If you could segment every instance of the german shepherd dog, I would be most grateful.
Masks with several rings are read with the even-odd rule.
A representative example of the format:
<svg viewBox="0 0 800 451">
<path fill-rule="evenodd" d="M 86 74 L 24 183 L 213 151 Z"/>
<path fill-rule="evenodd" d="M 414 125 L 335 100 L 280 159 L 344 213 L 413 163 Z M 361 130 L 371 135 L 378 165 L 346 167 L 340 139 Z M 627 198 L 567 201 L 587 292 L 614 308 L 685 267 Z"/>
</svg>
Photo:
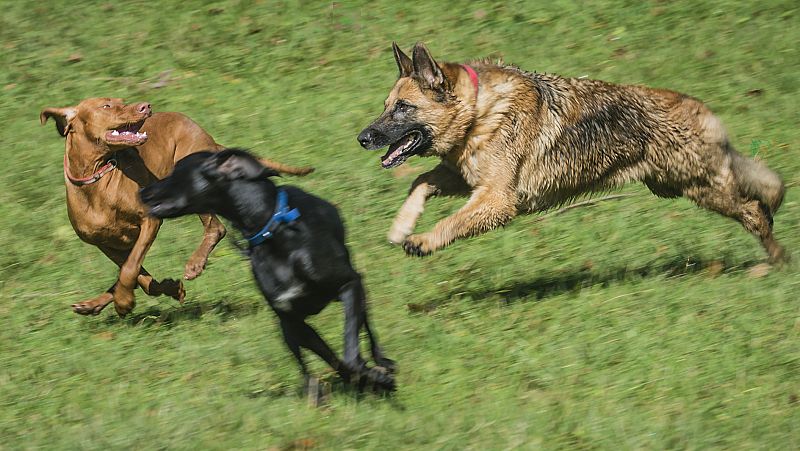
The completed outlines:
<svg viewBox="0 0 800 451">
<path fill-rule="evenodd" d="M 781 204 L 786 190 L 780 176 L 759 162 L 742 156 L 734 149 L 721 122 L 700 100 L 668 90 L 526 72 L 513 66 L 482 61 L 437 64 L 423 43 L 417 43 L 410 58 L 392 44 L 400 75 L 385 102 L 384 112 L 357 136 L 360 144 L 368 150 L 390 147 L 381 159 L 383 168 L 397 167 L 412 155 L 438 156 L 442 163 L 416 179 L 389 232 L 389 241 L 402 246 L 408 255 L 425 256 L 461 238 L 475 236 L 503 225 L 520 213 L 542 212 L 589 193 L 618 187 L 629 181 L 641 181 L 658 197 L 671 198 L 685 196 L 700 206 L 736 220 L 761 240 L 772 264 L 785 260 L 785 251 L 772 234 L 773 217 Z M 440 195 L 469 195 L 467 203 L 454 214 L 438 222 L 430 233 L 411 234 L 428 198 Z"/>
</svg>

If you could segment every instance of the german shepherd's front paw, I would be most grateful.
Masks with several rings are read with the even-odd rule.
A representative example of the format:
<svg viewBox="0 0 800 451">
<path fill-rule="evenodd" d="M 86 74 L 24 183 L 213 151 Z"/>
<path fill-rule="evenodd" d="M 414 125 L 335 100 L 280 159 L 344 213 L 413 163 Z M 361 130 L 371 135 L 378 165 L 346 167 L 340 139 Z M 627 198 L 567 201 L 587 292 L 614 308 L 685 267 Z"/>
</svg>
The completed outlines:
<svg viewBox="0 0 800 451">
<path fill-rule="evenodd" d="M 403 248 L 406 254 L 410 256 L 424 257 L 430 255 L 435 248 L 432 243 L 429 234 L 410 235 L 403 241 Z"/>
<path fill-rule="evenodd" d="M 395 245 L 401 244 L 412 232 L 410 229 L 406 230 L 399 227 L 394 227 L 387 233 L 387 238 L 390 244 Z"/>
</svg>

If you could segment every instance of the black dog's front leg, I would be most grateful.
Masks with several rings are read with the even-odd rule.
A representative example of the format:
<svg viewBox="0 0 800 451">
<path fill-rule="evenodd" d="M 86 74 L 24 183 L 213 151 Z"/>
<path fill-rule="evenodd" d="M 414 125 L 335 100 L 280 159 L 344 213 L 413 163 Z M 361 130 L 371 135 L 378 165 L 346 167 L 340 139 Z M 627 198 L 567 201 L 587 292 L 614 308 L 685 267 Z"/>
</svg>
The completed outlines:
<svg viewBox="0 0 800 451">
<path fill-rule="evenodd" d="M 341 286 L 339 297 L 344 307 L 345 318 L 344 337 L 344 363 L 349 370 L 357 374 L 365 374 L 370 381 L 389 390 L 394 390 L 395 384 L 393 376 L 375 368 L 367 369 L 366 364 L 360 354 L 359 337 L 360 330 L 363 324 L 367 331 L 370 340 L 373 356 L 378 364 L 390 372 L 394 371 L 394 362 L 384 357 L 367 323 L 366 310 L 366 298 L 360 276 Z"/>
<path fill-rule="evenodd" d="M 335 353 L 311 326 L 305 323 L 304 319 L 281 314 L 280 319 L 282 329 L 286 343 L 289 348 L 293 353 L 301 366 L 301 370 L 307 380 L 309 374 L 306 366 L 301 356 L 299 347 L 305 348 L 315 353 L 333 368 L 345 381 L 349 382 L 351 373 Z"/>
<path fill-rule="evenodd" d="M 300 346 L 300 341 L 298 335 L 298 328 L 295 321 L 287 317 L 280 316 L 280 324 L 285 343 L 296 359 L 300 367 L 302 374 L 307 382 L 309 375 L 307 367 L 302 357 Z"/>
</svg>

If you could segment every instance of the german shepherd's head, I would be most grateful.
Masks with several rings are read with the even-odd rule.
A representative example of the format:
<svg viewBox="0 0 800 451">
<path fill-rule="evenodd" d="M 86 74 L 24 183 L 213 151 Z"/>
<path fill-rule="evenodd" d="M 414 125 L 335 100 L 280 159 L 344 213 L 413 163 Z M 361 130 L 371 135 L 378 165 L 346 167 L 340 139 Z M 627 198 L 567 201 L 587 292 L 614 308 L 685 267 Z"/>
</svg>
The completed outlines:
<svg viewBox="0 0 800 451">
<path fill-rule="evenodd" d="M 358 141 L 366 150 L 375 150 L 388 146 L 388 152 L 380 158 L 383 169 L 396 167 L 413 155 L 429 156 L 446 154 L 463 141 L 474 116 L 474 100 L 464 101 L 467 92 L 472 92 L 469 84 L 458 83 L 463 70 L 459 64 L 437 64 L 421 41 L 414 46 L 411 59 L 393 42 L 394 56 L 399 69 L 399 77 L 384 103 L 385 108 L 382 114 L 359 134 Z"/>
</svg>

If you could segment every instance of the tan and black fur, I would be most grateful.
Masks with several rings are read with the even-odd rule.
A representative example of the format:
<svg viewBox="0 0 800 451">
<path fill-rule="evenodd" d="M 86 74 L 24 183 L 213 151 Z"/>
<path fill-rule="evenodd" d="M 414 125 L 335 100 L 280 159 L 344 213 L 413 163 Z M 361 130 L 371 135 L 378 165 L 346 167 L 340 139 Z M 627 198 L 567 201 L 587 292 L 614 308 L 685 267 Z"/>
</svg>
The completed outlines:
<svg viewBox="0 0 800 451">
<path fill-rule="evenodd" d="M 478 235 L 503 225 L 519 214 L 544 211 L 583 195 L 620 186 L 629 181 L 642 181 L 657 197 L 687 197 L 700 206 L 736 220 L 762 241 L 772 263 L 784 260 L 785 252 L 772 235 L 772 218 L 782 203 L 785 188 L 780 176 L 761 163 L 740 155 L 733 147 L 719 119 L 700 100 L 668 90 L 526 72 L 514 66 L 478 61 L 468 63 L 478 75 L 477 91 L 463 65 L 452 63 L 437 64 L 421 42 L 414 47 L 412 60 L 393 44 L 400 75 L 386 100 L 384 112 L 359 135 L 359 141 L 367 150 L 390 146 L 382 161 L 385 168 L 398 165 L 411 155 L 438 156 L 443 161 L 432 170 L 417 177 L 390 230 L 389 241 L 402 245 L 408 254 L 424 256 L 461 238 Z M 411 234 L 428 198 L 438 195 L 470 195 L 467 204 L 454 214 L 438 222 L 430 233 Z"/>
</svg>

